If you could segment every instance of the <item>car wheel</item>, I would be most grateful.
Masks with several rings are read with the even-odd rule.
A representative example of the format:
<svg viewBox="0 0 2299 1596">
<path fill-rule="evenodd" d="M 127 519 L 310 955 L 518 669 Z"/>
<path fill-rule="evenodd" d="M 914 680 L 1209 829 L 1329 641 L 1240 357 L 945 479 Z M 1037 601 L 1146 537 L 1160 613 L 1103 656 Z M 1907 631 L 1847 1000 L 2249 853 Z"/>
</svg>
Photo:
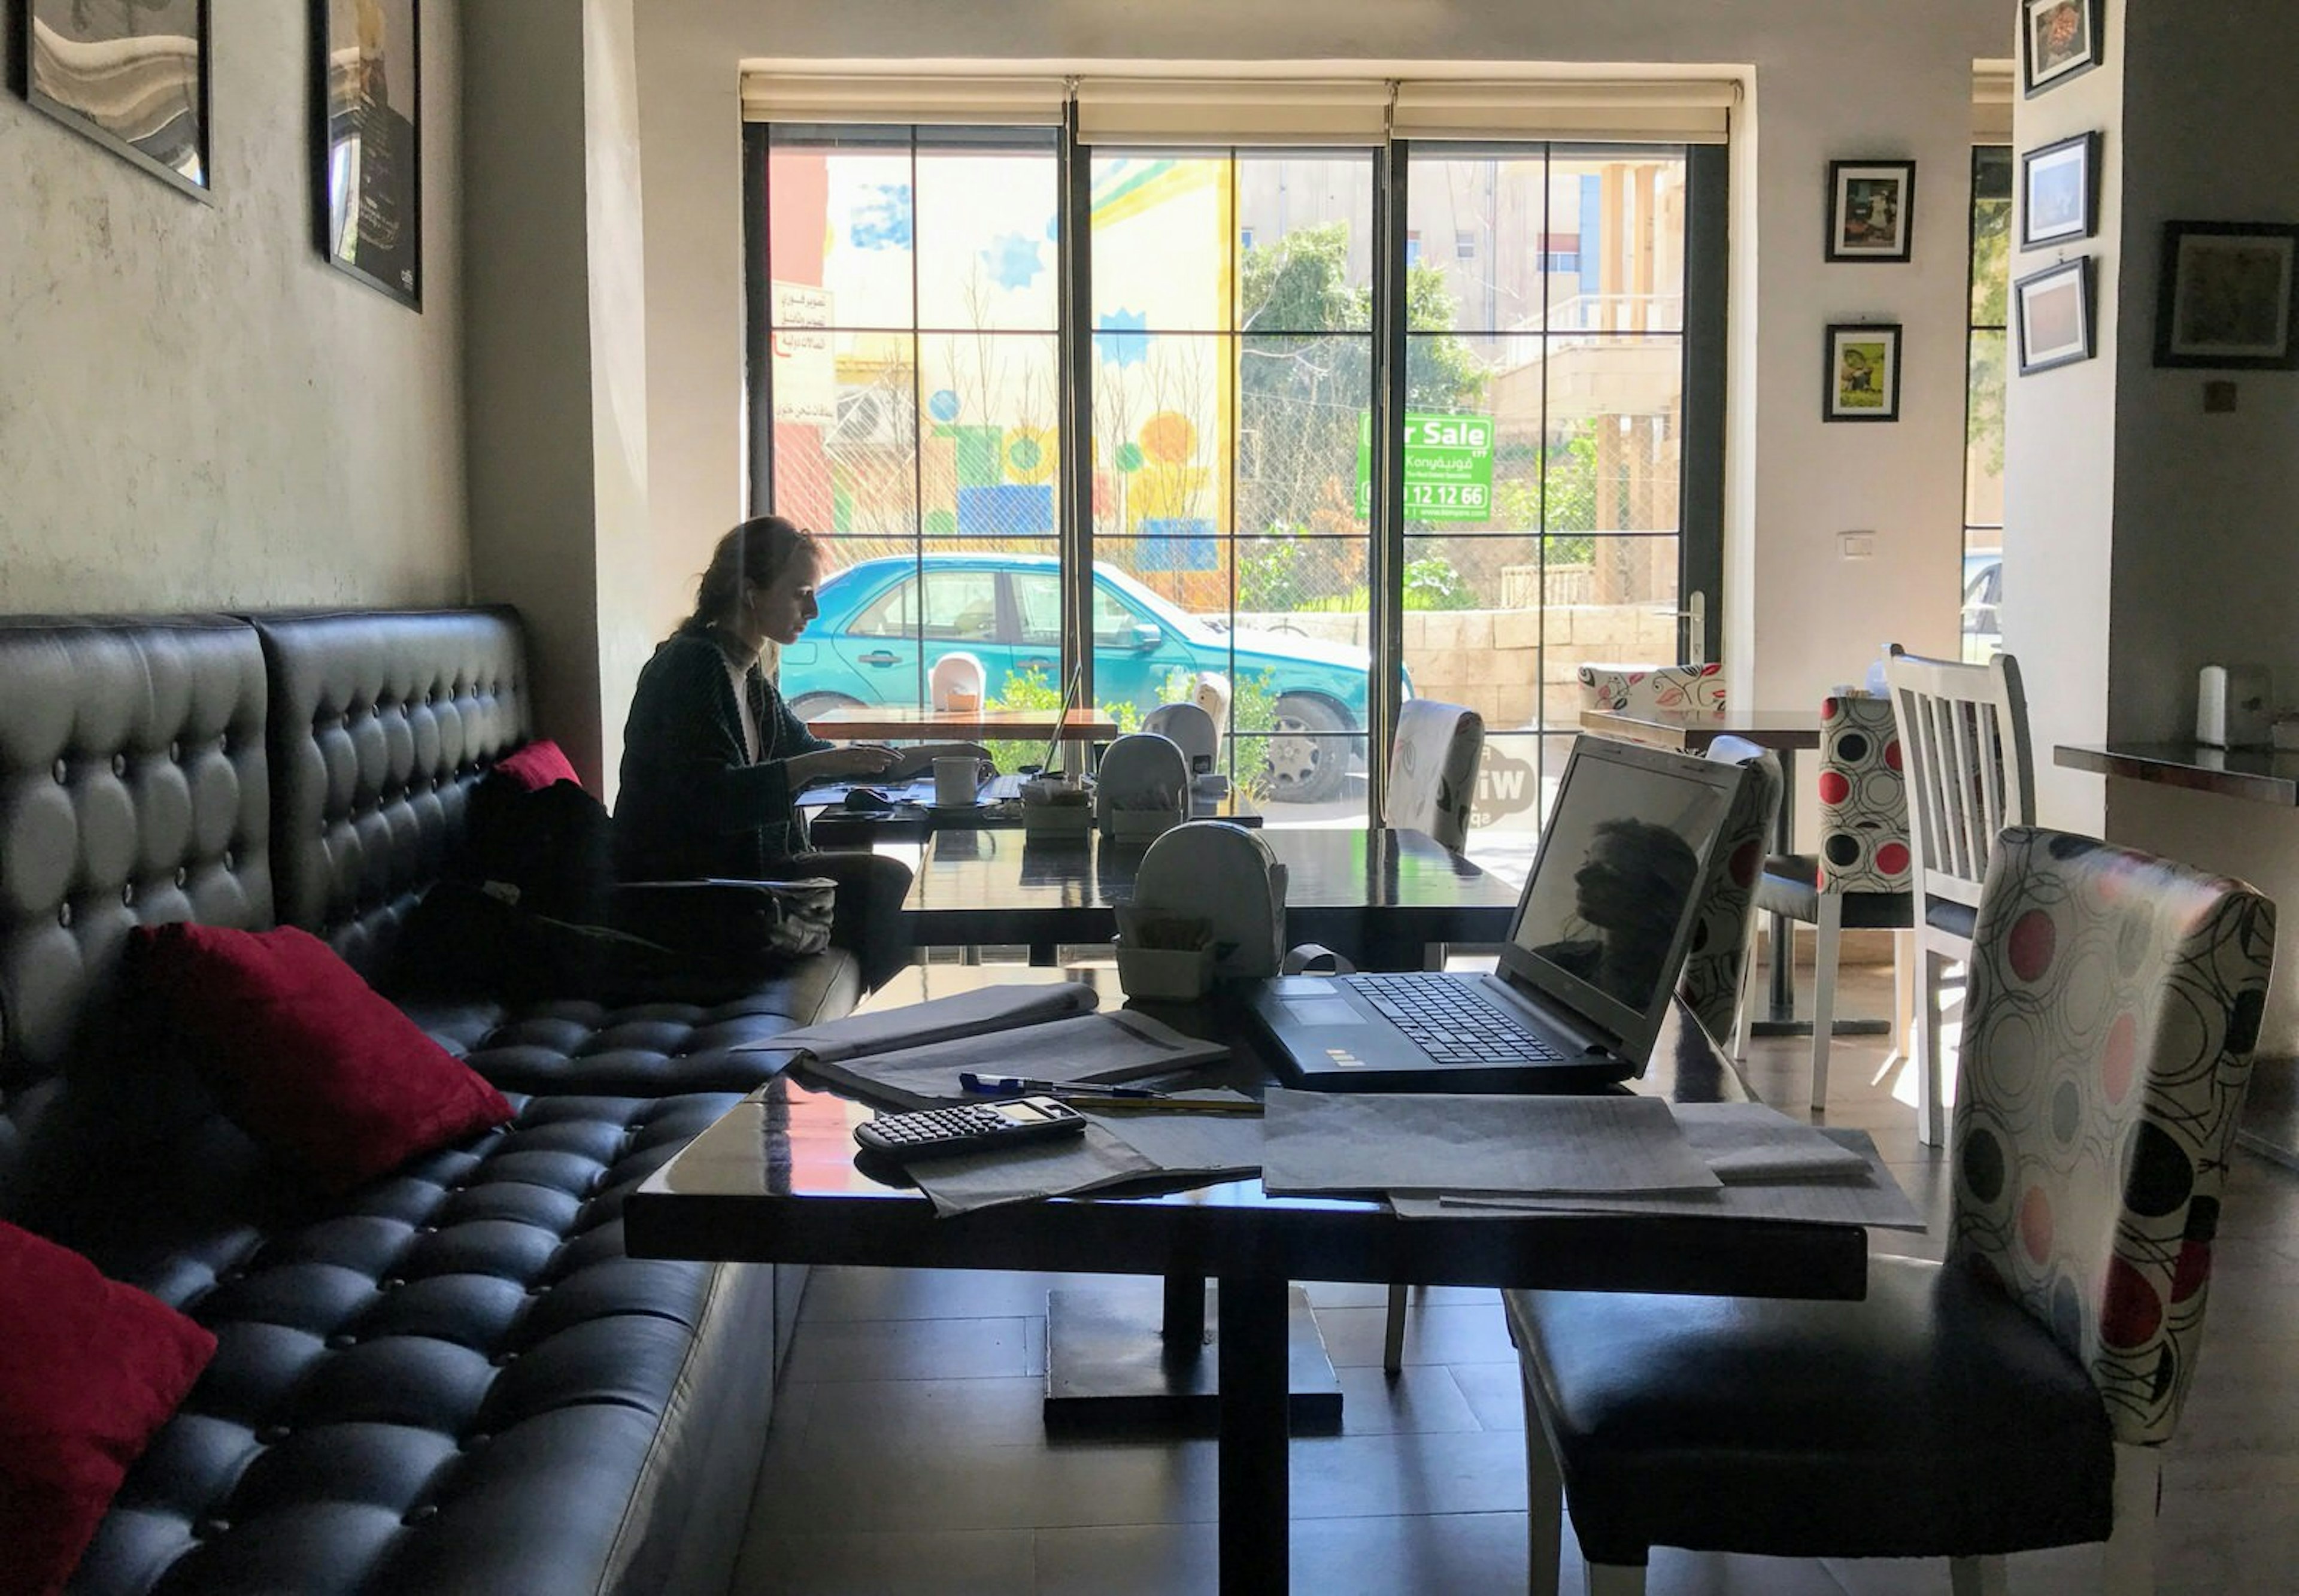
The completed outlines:
<svg viewBox="0 0 2299 1596">
<path fill-rule="evenodd" d="M 1324 802 L 1340 794 L 1345 784 L 1351 744 L 1349 737 L 1324 734 L 1347 733 L 1354 729 L 1346 715 L 1329 701 L 1307 694 L 1287 694 L 1277 699 L 1273 731 L 1267 739 L 1265 768 L 1269 795 L 1275 802 Z"/>
<path fill-rule="evenodd" d="M 802 721 L 810 719 L 816 716 L 835 711 L 864 707 L 859 700 L 840 693 L 826 691 L 802 693 L 787 706 Z"/>
</svg>

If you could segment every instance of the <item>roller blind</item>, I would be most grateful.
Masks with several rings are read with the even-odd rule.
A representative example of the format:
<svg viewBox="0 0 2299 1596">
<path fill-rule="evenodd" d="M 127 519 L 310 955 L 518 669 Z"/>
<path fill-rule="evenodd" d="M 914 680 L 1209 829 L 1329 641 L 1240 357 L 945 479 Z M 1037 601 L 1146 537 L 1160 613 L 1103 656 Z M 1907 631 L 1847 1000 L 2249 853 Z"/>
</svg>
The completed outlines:
<svg viewBox="0 0 2299 1596">
<path fill-rule="evenodd" d="M 2012 62 L 1983 63 L 1975 70 L 1973 96 L 1972 136 L 1974 144 L 2010 145 L 2013 137 L 2013 118 L 2014 76 Z"/>
<path fill-rule="evenodd" d="M 1091 144 L 1378 145 L 1386 135 L 1390 86 L 1381 80 L 1296 80 L 1086 79 L 1077 84 L 1079 137 Z"/>
<path fill-rule="evenodd" d="M 741 87 L 745 121 L 822 123 L 1059 125 L 1067 101 L 1067 85 L 1059 77 L 975 78 L 922 76 L 820 76 L 756 71 L 745 73 Z"/>
<path fill-rule="evenodd" d="M 1741 89 L 1734 79 L 1550 81 L 1547 83 L 1403 81 L 1398 87 L 1391 129 L 1396 137 L 1423 139 L 1567 139 L 1580 141 L 1647 141 L 1658 138 L 1686 144 L 1725 143 Z"/>
</svg>

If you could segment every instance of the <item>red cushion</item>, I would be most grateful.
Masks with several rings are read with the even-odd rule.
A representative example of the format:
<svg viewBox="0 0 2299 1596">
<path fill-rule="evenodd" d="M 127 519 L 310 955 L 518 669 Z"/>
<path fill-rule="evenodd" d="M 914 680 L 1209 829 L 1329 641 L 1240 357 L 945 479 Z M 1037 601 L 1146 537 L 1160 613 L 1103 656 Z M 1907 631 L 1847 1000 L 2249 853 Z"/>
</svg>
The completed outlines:
<svg viewBox="0 0 2299 1596">
<path fill-rule="evenodd" d="M 258 1142 L 296 1164 L 328 1192 L 343 1193 L 412 1157 L 512 1118 L 511 1106 L 492 1085 L 432 1041 L 315 937 L 295 927 L 253 933 L 199 925 L 174 924 L 131 930 L 136 982 L 154 1000 L 155 1018 L 188 1043 L 218 1091 L 225 1110 Z"/>
<path fill-rule="evenodd" d="M 580 785 L 578 775 L 557 743 L 544 738 L 532 742 L 495 763 L 494 769 L 507 776 L 518 785 L 529 791 L 539 791 L 562 780 Z"/>
<path fill-rule="evenodd" d="M 186 1396 L 218 1347 L 214 1335 L 145 1293 L 107 1279 L 81 1256 L 4 1222 L 0 1224 L 0 1596 L 62 1591 L 129 1467 Z"/>
</svg>

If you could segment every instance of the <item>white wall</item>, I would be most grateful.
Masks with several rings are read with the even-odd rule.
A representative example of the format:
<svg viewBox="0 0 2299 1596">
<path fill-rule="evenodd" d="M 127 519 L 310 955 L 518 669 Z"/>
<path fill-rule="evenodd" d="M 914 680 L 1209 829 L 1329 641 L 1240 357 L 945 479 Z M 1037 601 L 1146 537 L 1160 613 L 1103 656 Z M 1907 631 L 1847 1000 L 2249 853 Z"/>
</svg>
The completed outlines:
<svg viewBox="0 0 2299 1596">
<path fill-rule="evenodd" d="M 1176 0 L 1151 10 L 1120 0 L 1013 0 L 992 10 L 917 0 L 850 0 L 835 7 L 758 0 L 651 0 L 639 11 L 638 63 L 645 195 L 650 470 L 655 537 L 670 571 L 699 570 L 711 539 L 743 512 L 742 267 L 737 65 L 744 57 L 896 62 L 992 57 L 1079 62 L 1330 60 L 1337 65 L 1415 62 L 1702 62 L 1753 69 L 1752 127 L 1736 164 L 1733 335 L 1726 657 L 1747 695 L 1767 705 L 1813 703 L 1825 686 L 1860 674 L 1885 641 L 1948 653 L 1957 644 L 1971 62 L 2008 53 L 2009 7 L 1999 0 L 1946 0 L 1919 8 L 1877 0 L 1771 0 L 1722 7 L 1706 0 L 1615 0 L 1598 7 L 1529 6 L 1517 0 L 1339 0 L 1318 8 L 1241 0 Z M 1912 157 L 1920 164 L 1912 265 L 1824 265 L 1825 170 L 1830 158 Z M 1894 426 L 1822 423 L 1823 327 L 1870 314 L 1905 324 L 1903 421 Z M 1839 560 L 1836 536 L 1852 528 L 1878 533 L 1873 561 Z M 680 594 L 667 586 L 648 599 L 658 631 L 681 612 Z"/>
<path fill-rule="evenodd" d="M 477 598 L 516 604 L 527 620 L 536 665 L 538 719 L 593 788 L 611 799 L 627 690 L 652 636 L 626 595 L 646 583 L 648 536 L 643 240 L 632 0 L 584 0 L 580 5 L 514 5 L 496 1 L 467 11 L 468 225 L 472 254 L 467 379 L 469 402 L 474 586 Z"/>
<path fill-rule="evenodd" d="M 422 46 L 424 311 L 419 315 L 324 264 L 314 239 L 308 4 L 212 4 L 212 205 L 186 195 L 8 94 L 0 95 L 0 611 L 461 602 L 467 584 L 461 362 L 460 64 L 455 4 L 427 5 Z"/>
<path fill-rule="evenodd" d="M 2105 65 L 2082 81 L 2113 77 L 2120 89 L 2121 121 L 2104 124 L 2122 151 L 2120 229 L 2110 226 L 2102 254 L 2121 254 L 2118 340 L 2095 365 L 2113 368 L 2112 527 L 2086 515 L 2081 543 L 2036 577 L 2040 592 L 2065 592 L 2064 570 L 2112 569 L 2105 628 L 2106 694 L 2091 715 L 2116 740 L 2170 739 L 2192 734 L 2196 670 L 2206 661 L 2261 661 L 2273 667 L 2279 704 L 2299 703 L 2299 372 L 2156 369 L 2153 363 L 2162 224 L 2173 219 L 2299 222 L 2299 101 L 2276 71 L 2299 54 L 2299 12 L 2278 0 L 2235 0 L 2205 8 L 2165 0 L 2111 0 L 2110 13 L 2123 22 Z M 2115 840 L 2252 881 L 2283 904 L 2279 964 L 2264 1027 L 2263 1051 L 2287 1055 L 2299 1044 L 2299 813 L 2239 800 L 2091 777 L 2105 792 L 2105 835 Z M 2236 413 L 2204 414 L 2202 385 L 2213 378 L 2237 382 Z M 2038 748 L 2071 738 L 2038 718 Z M 2029 593 L 2007 562 L 2006 595 Z M 2064 97 L 2056 92 L 2030 104 L 2044 108 Z"/>
</svg>

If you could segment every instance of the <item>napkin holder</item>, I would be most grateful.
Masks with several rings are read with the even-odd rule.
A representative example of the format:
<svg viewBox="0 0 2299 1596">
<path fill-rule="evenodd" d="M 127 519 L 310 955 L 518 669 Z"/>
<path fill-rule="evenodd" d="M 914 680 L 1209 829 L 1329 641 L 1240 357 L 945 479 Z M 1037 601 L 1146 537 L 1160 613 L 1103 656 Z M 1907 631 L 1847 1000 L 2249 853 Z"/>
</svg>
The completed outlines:
<svg viewBox="0 0 2299 1596">
<path fill-rule="evenodd" d="M 1120 736 L 1107 747 L 1098 769 L 1094 804 L 1097 824 L 1103 835 L 1113 840 L 1147 843 L 1186 820 L 1190 778 L 1183 753 L 1174 741 L 1157 734 L 1137 733 Z"/>
<path fill-rule="evenodd" d="M 1139 910 L 1205 918 L 1209 926 L 1215 980 L 1264 978 L 1278 974 L 1285 946 L 1286 870 L 1258 832 L 1224 821 L 1199 820 L 1180 824 L 1156 839 L 1144 852 L 1136 873 L 1133 903 Z"/>
</svg>

